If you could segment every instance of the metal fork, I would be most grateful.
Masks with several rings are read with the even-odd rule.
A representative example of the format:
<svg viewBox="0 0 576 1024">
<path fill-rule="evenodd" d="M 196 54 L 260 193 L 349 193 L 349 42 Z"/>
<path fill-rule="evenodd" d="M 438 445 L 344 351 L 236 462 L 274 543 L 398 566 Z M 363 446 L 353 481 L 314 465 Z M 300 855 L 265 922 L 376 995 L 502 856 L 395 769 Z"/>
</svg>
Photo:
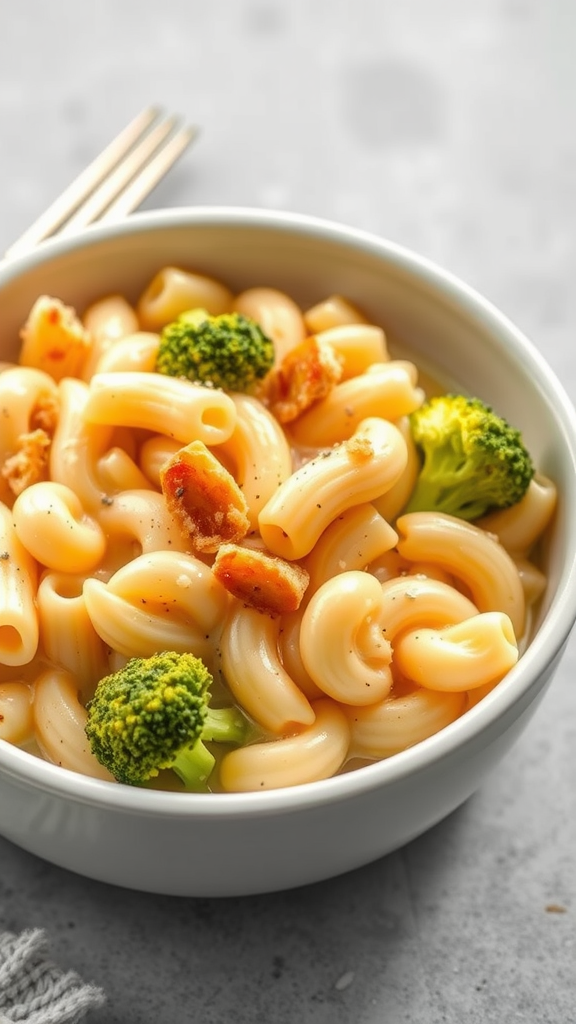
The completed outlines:
<svg viewBox="0 0 576 1024">
<path fill-rule="evenodd" d="M 37 244 L 56 234 L 60 237 L 73 234 L 90 223 L 116 221 L 135 209 L 153 189 L 198 135 L 198 128 L 194 126 L 179 126 L 179 120 L 176 116 L 165 117 L 159 108 L 152 106 L 143 110 L 126 127 L 7 250 L 6 257 L 12 257 L 30 250 Z"/>
</svg>

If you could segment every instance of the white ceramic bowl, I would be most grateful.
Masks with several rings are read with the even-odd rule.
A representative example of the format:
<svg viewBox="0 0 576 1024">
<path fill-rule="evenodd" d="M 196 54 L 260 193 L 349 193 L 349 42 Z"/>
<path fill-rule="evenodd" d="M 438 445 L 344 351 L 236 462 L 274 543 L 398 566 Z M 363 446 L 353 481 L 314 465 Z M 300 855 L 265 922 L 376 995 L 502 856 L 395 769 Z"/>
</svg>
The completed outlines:
<svg viewBox="0 0 576 1024">
<path fill-rule="evenodd" d="M 53 766 L 0 740 L 0 832 L 14 843 L 54 863 L 93 878 L 136 889 L 189 896 L 240 895 L 292 887 L 324 879 L 372 861 L 421 834 L 465 801 L 505 754 L 527 724 L 556 669 L 576 616 L 576 427 L 573 406 L 539 352 L 495 308 L 461 282 L 425 260 L 390 243 L 354 230 L 310 218 L 266 211 L 206 208 L 141 214 L 113 227 L 96 227 L 71 240 L 54 241 L 0 269 L 0 360 L 14 357 L 18 330 L 38 294 L 51 293 L 80 308 L 103 294 L 120 291 L 134 299 L 161 266 L 169 263 L 198 269 L 226 281 L 235 291 L 259 283 L 282 288 L 307 305 L 333 293 L 343 293 L 410 347 L 421 367 L 433 366 L 448 388 L 456 383 L 490 403 L 520 429 L 539 469 L 557 482 L 560 494 L 559 512 L 546 554 L 549 583 L 532 643 L 515 668 L 489 696 L 439 734 L 387 760 L 329 780 L 277 791 L 227 795 L 197 795 L 149 791 L 93 780 Z"/>
</svg>

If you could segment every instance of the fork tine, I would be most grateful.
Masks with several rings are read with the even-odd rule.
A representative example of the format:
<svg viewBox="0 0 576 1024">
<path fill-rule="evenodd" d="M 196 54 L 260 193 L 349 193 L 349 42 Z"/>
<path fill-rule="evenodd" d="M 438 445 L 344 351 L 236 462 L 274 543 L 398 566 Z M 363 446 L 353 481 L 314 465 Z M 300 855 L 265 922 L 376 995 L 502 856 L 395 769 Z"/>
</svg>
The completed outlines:
<svg viewBox="0 0 576 1024">
<path fill-rule="evenodd" d="M 101 215 L 124 189 L 147 165 L 151 157 L 155 154 L 177 126 L 178 121 L 176 117 L 170 117 L 154 126 L 145 136 L 111 172 L 70 218 L 59 231 L 59 236 L 69 236 L 97 219 L 101 220 Z M 185 135 L 186 144 L 192 139 Z"/>
<path fill-rule="evenodd" d="M 10 247 L 4 255 L 14 256 L 31 248 L 54 233 L 113 168 L 130 150 L 141 135 L 159 116 L 158 108 L 151 106 L 140 112 L 78 176 L 65 190 Z"/>
<path fill-rule="evenodd" d="M 198 130 L 195 126 L 181 129 L 155 154 L 141 171 L 109 206 L 99 219 L 100 223 L 117 221 L 134 210 L 152 191 L 168 170 L 195 139 L 198 134 Z"/>
<path fill-rule="evenodd" d="M 172 117 L 157 121 L 162 116 L 159 108 L 150 106 L 138 114 L 16 241 L 6 250 L 5 257 L 12 257 L 29 250 L 55 233 L 68 236 L 96 220 L 113 220 L 134 209 L 151 190 L 197 135 L 198 129 L 191 127 L 176 129 L 179 119 Z"/>
</svg>

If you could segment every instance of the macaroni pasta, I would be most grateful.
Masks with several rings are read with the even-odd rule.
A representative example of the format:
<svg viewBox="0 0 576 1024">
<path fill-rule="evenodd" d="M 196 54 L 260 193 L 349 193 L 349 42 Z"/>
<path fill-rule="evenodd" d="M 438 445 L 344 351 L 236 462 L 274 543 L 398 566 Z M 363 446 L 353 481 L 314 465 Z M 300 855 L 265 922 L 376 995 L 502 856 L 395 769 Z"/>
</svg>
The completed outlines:
<svg viewBox="0 0 576 1024">
<path fill-rule="evenodd" d="M 537 473 L 520 503 L 471 523 L 432 511 L 403 514 L 419 473 L 420 458 L 411 434 L 410 415 L 426 397 L 417 365 L 390 352 L 385 332 L 344 296 L 322 296 L 306 310 L 280 290 L 258 284 L 235 295 L 228 285 L 193 269 L 162 266 L 133 305 L 121 294 L 103 296 L 82 313 L 49 296 L 39 296 L 23 329 L 19 362 L 0 366 L 0 740 L 20 744 L 67 769 L 114 782 L 88 747 L 86 704 L 100 679 L 127 662 L 164 651 L 191 652 L 203 660 L 213 677 L 213 699 L 217 705 L 236 704 L 251 723 L 250 740 L 234 749 L 212 744 L 217 759 L 210 788 L 237 793 L 306 784 L 405 750 L 449 726 L 504 678 L 529 640 L 532 612 L 547 583 L 534 554 L 554 515 L 558 497 L 553 481 Z M 244 395 L 157 372 L 160 333 L 165 325 L 193 307 L 214 316 L 235 311 L 256 321 L 273 342 L 277 361 L 268 381 Z"/>
</svg>

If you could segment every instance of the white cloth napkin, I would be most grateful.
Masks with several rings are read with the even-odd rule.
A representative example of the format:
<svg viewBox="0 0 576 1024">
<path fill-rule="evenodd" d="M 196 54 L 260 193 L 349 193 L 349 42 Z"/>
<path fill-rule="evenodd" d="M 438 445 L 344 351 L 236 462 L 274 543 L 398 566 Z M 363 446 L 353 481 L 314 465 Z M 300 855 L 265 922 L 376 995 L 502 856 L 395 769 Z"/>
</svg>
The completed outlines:
<svg viewBox="0 0 576 1024">
<path fill-rule="evenodd" d="M 0 1024 L 78 1024 L 88 1012 L 103 1005 L 105 1000 L 102 990 L 91 984 L 87 984 L 73 971 L 64 972 L 48 958 L 48 937 L 42 929 L 29 929 L 17 935 L 7 932 L 0 932 Z"/>
</svg>

